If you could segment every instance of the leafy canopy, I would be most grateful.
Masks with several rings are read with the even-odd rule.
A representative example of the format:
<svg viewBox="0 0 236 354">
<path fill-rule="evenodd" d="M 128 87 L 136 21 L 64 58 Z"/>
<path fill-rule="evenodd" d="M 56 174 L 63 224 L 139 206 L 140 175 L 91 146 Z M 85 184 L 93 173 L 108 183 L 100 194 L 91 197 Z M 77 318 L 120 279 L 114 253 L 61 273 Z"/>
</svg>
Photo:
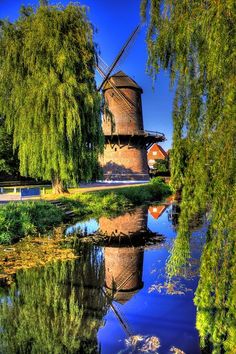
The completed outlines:
<svg viewBox="0 0 236 354">
<path fill-rule="evenodd" d="M 0 111 L 5 118 L 8 131 L 13 134 L 14 149 L 19 148 L 20 170 L 22 175 L 47 179 L 57 179 L 65 182 L 91 178 L 96 171 L 98 155 L 102 148 L 100 116 L 100 97 L 96 91 L 94 78 L 95 56 L 95 47 L 93 41 L 93 29 L 86 15 L 86 9 L 77 4 L 70 4 L 66 7 L 59 6 L 47 6 L 47 2 L 43 1 L 35 13 L 31 8 L 22 8 L 20 17 L 14 24 L 7 21 L 1 21 L 0 34 Z"/>
<path fill-rule="evenodd" d="M 141 13 L 146 17 L 146 10 L 150 5 L 149 27 L 147 35 L 147 43 L 149 54 L 148 64 L 150 73 L 155 77 L 161 68 L 169 71 L 172 83 L 176 88 L 173 110 L 173 122 L 174 128 L 171 164 L 172 184 L 176 190 L 182 190 L 181 214 L 179 219 L 178 234 L 167 269 L 172 277 L 188 261 L 189 251 L 190 221 L 195 214 L 207 210 L 210 221 L 206 246 L 202 256 L 201 265 L 200 281 L 195 300 L 199 310 L 197 324 L 201 337 L 202 345 L 206 344 L 206 338 L 211 342 L 213 353 L 220 353 L 223 348 L 227 353 L 235 349 L 235 341 L 236 313 L 235 302 L 230 302 L 236 292 L 235 267 L 236 260 L 235 243 L 235 227 L 236 193 L 235 183 L 236 169 L 235 149 L 236 135 L 236 29 L 236 4 L 234 0 L 185 0 L 181 1 L 169 0 L 142 0 Z M 224 319 L 227 324 L 223 325 Z"/>
</svg>

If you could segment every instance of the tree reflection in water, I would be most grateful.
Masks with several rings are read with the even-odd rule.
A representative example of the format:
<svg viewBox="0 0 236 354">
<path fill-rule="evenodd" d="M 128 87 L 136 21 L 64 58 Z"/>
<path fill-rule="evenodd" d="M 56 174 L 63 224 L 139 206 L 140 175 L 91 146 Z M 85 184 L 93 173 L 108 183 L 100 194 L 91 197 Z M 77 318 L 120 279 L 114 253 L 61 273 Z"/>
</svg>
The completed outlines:
<svg viewBox="0 0 236 354">
<path fill-rule="evenodd" d="M 107 244 L 103 244 L 104 252 L 98 247 L 82 241 L 79 246 L 80 257 L 77 261 L 63 262 L 56 262 L 46 267 L 22 271 L 18 272 L 15 285 L 10 288 L 8 296 L 4 294 L 0 310 L 0 353 L 8 354 L 17 353 L 21 354 L 30 353 L 96 353 L 101 350 L 97 340 L 97 332 L 103 324 L 103 319 L 110 306 L 117 319 L 117 324 L 121 325 L 127 334 L 127 350 L 145 348 L 149 337 L 131 333 L 128 325 L 122 317 L 113 302 L 114 300 L 123 304 L 129 301 L 142 287 L 143 250 L 149 247 L 158 248 L 164 238 L 159 239 L 160 243 L 148 245 L 145 240 L 153 235 L 147 230 L 146 210 L 139 209 L 135 214 L 125 214 L 123 220 L 119 217 L 111 219 L 101 218 L 99 233 L 107 235 Z M 200 273 L 200 278 L 194 301 L 197 307 L 197 327 L 200 335 L 201 343 L 207 353 L 234 353 L 236 346 L 236 291 L 235 236 L 233 232 L 226 232 L 222 222 L 222 228 L 215 231 L 213 227 L 208 230 L 207 239 L 201 258 Z M 197 224 L 189 226 L 182 214 L 177 225 L 178 233 L 167 264 L 167 282 L 156 290 L 160 290 L 170 285 L 176 275 L 185 276 L 196 276 L 193 266 L 193 256 L 191 246 L 191 231 Z M 162 208 L 152 207 L 150 211 L 156 219 L 161 212 Z M 135 241 L 138 234 L 141 247 Z M 157 337 L 151 337 L 157 346 Z M 132 246 L 127 248 L 125 239 Z M 211 226 L 215 221 L 211 219 Z M 190 263 L 192 268 L 187 269 Z"/>
<path fill-rule="evenodd" d="M 46 267 L 22 271 L 17 274 L 16 284 L 11 287 L 9 295 L 0 308 L 0 353 L 8 354 L 17 353 L 91 353 L 99 352 L 97 340 L 97 330 L 102 324 L 102 319 L 106 312 L 106 298 L 101 291 L 104 281 L 103 259 L 97 248 L 84 245 L 81 251 L 81 258 L 75 261 L 65 262 L 55 262 Z"/>
<path fill-rule="evenodd" d="M 236 254 L 235 223 L 232 209 L 227 211 L 232 217 L 228 218 L 226 224 L 223 209 L 221 215 L 215 215 L 211 217 L 207 233 L 206 242 L 202 254 L 200 264 L 200 278 L 194 300 L 197 307 L 197 315 L 196 326 L 199 332 L 201 344 L 204 352 L 217 354 L 226 353 L 236 353 Z M 191 226 L 189 222 L 189 212 L 185 206 L 183 206 L 177 227 L 177 235 L 168 261 L 166 267 L 167 274 L 170 280 L 175 276 L 188 274 L 187 270 L 191 254 Z M 221 224 L 217 223 L 219 218 L 221 218 Z M 229 218 L 232 222 L 228 225 Z"/>
</svg>

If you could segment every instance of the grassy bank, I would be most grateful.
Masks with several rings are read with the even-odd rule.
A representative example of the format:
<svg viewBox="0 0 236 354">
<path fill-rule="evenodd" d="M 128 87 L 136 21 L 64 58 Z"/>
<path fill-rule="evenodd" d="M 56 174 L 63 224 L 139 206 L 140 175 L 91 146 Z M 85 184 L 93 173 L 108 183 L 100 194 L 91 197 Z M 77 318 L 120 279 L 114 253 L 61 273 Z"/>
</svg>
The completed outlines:
<svg viewBox="0 0 236 354">
<path fill-rule="evenodd" d="M 74 212 L 77 216 L 82 217 L 92 215 L 96 217 L 103 215 L 112 215 L 121 213 L 135 205 L 140 205 L 146 202 L 157 201 L 167 196 L 171 193 L 169 186 L 163 182 L 160 178 L 156 178 L 146 185 L 126 187 L 112 190 L 111 189 L 88 193 L 78 194 L 73 194 L 59 198 L 67 208 Z M 0 244 L 10 244 L 15 242 L 27 235 L 31 235 L 44 234 L 51 228 L 63 222 L 64 216 L 63 211 L 54 205 L 44 201 L 38 201 L 36 202 L 10 203 L 0 208 Z"/>
<path fill-rule="evenodd" d="M 69 195 L 60 199 L 65 205 L 77 215 L 80 216 L 93 215 L 98 216 L 106 214 L 110 215 L 119 213 L 126 210 L 127 208 L 143 204 L 146 202 L 159 201 L 163 198 L 171 194 L 170 187 L 160 178 L 158 177 L 153 179 L 147 184 L 143 185 L 112 189 L 80 194 L 82 193 Z"/>
</svg>

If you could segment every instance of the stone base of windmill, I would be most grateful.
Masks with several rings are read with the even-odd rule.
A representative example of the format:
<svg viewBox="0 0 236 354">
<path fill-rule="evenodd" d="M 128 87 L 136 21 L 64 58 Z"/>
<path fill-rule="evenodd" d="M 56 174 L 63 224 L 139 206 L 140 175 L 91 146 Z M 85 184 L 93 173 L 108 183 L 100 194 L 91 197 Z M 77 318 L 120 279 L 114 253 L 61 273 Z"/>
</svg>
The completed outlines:
<svg viewBox="0 0 236 354">
<path fill-rule="evenodd" d="M 147 155 L 146 148 L 134 146 L 131 147 L 125 144 L 118 146 L 119 145 L 106 144 L 103 156 L 101 156 L 100 161 L 103 171 L 103 175 L 104 181 L 121 181 L 125 182 L 132 181 L 139 182 L 147 181 L 150 179 L 148 171 L 147 159 Z"/>
</svg>

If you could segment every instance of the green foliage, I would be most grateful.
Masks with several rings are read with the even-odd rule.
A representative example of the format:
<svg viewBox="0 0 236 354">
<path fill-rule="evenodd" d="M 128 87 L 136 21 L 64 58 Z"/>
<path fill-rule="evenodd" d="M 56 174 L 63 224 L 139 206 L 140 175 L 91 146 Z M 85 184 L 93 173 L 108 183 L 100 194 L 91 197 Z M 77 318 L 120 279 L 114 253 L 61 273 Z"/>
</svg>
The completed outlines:
<svg viewBox="0 0 236 354">
<path fill-rule="evenodd" d="M 136 205 L 140 205 L 148 201 L 154 200 L 153 199 L 153 195 L 150 188 L 147 186 L 142 186 L 138 187 L 134 187 L 119 189 L 116 193 L 122 195 L 126 198 L 133 204 Z"/>
<path fill-rule="evenodd" d="M 153 168 L 159 172 L 168 172 L 169 170 L 169 164 L 167 159 L 156 159 L 154 164 L 153 167 Z"/>
<path fill-rule="evenodd" d="M 4 125 L 4 121 L 1 117 L 0 120 L 0 174 L 4 173 L 5 174 L 15 174 L 18 172 L 19 166 L 19 162 L 16 155 L 13 151 L 13 140 L 11 135 L 7 133 L 7 131 Z"/>
<path fill-rule="evenodd" d="M 222 353 L 222 349 L 227 353 L 232 353 L 236 346 L 236 281 L 235 277 L 236 265 L 235 231 L 234 230 L 235 222 L 233 222 L 231 232 L 225 233 L 224 224 L 222 221 L 222 226 L 216 230 L 211 228 L 208 233 L 208 241 L 204 249 L 201 261 L 201 276 L 195 298 L 195 303 L 197 307 L 197 321 L 196 325 L 200 334 L 202 347 L 209 343 L 208 342 L 212 343 L 212 353 L 217 354 Z M 229 211 L 229 214 L 235 214 L 235 209 Z"/>
<path fill-rule="evenodd" d="M 14 24 L 7 21 L 1 21 L 0 36 L 0 111 L 6 120 L 7 129 L 13 136 L 14 149 L 18 149 L 21 175 L 42 178 L 46 180 L 54 180 L 58 183 L 76 182 L 82 179 L 89 180 L 96 174 L 98 154 L 102 151 L 103 143 L 100 118 L 100 97 L 96 90 L 94 77 L 95 59 L 96 54 L 93 39 L 93 29 L 87 18 L 86 9 L 77 4 L 70 4 L 66 7 L 59 6 L 46 6 L 48 1 L 41 1 L 41 5 L 35 12 L 30 8 L 23 8 L 19 19 Z"/>
<path fill-rule="evenodd" d="M 95 216 L 99 216 L 108 214 L 109 215 L 120 213 L 124 211 L 130 207 L 130 203 L 127 198 L 121 195 L 117 195 L 116 193 L 112 192 L 94 192 L 96 193 L 77 194 L 59 199 L 79 216 L 85 216 L 93 214 Z"/>
<path fill-rule="evenodd" d="M 235 83 L 236 63 L 236 4 L 234 0 L 218 1 L 205 0 L 185 1 L 163 0 L 145 0 L 142 6 L 142 12 L 144 16 L 148 3 L 151 3 L 149 28 L 147 39 L 149 54 L 149 67 L 151 74 L 155 76 L 161 68 L 169 70 L 172 84 L 177 86 L 173 109 L 174 134 L 171 161 L 172 184 L 176 190 L 182 190 L 181 214 L 179 220 L 178 234 L 171 263 L 171 269 L 176 271 L 186 262 L 189 255 L 186 244 L 189 239 L 190 224 L 194 215 L 207 209 L 210 221 L 209 236 L 202 258 L 201 276 L 196 298 L 198 309 L 198 318 L 197 322 L 203 346 L 209 340 L 215 353 L 235 351 L 235 314 L 235 300 L 231 306 L 228 301 L 235 292 L 235 202 L 236 198 L 235 181 L 236 162 L 235 155 L 236 120 L 236 87 Z"/>
<path fill-rule="evenodd" d="M 169 185 L 164 182 L 162 178 L 158 177 L 151 179 L 149 183 L 140 186 L 136 186 L 125 188 L 121 188 L 114 192 L 119 195 L 120 194 L 127 198 L 129 202 L 135 205 L 140 205 L 146 202 L 157 201 L 159 201 L 165 197 L 171 194 L 171 189 Z"/>
<path fill-rule="evenodd" d="M 22 203 L 9 203 L 4 206 L 0 207 L 0 244 L 9 244 L 15 242 L 21 238 L 28 235 L 34 235 L 38 233 L 45 233 L 49 227 L 53 227 L 63 221 L 63 212 L 56 207 L 46 202 L 26 202 Z"/>
<path fill-rule="evenodd" d="M 30 353 L 55 354 L 68 353 L 95 353 L 99 351 L 96 335 L 107 309 L 106 299 L 101 289 L 104 283 L 103 260 L 97 257 L 97 248 L 92 249 L 81 249 L 81 255 L 77 261 L 63 262 L 54 262 L 46 266 L 18 272 L 16 278 L 16 283 L 12 285 L 7 298 L 3 298 L 0 305 L 0 352 L 7 354 L 17 353 L 21 354 Z"/>
<path fill-rule="evenodd" d="M 171 194 L 171 189 L 169 185 L 160 177 L 156 177 L 151 179 L 148 186 L 152 193 L 153 193 L 153 197 L 156 198 L 160 199 Z"/>
</svg>

